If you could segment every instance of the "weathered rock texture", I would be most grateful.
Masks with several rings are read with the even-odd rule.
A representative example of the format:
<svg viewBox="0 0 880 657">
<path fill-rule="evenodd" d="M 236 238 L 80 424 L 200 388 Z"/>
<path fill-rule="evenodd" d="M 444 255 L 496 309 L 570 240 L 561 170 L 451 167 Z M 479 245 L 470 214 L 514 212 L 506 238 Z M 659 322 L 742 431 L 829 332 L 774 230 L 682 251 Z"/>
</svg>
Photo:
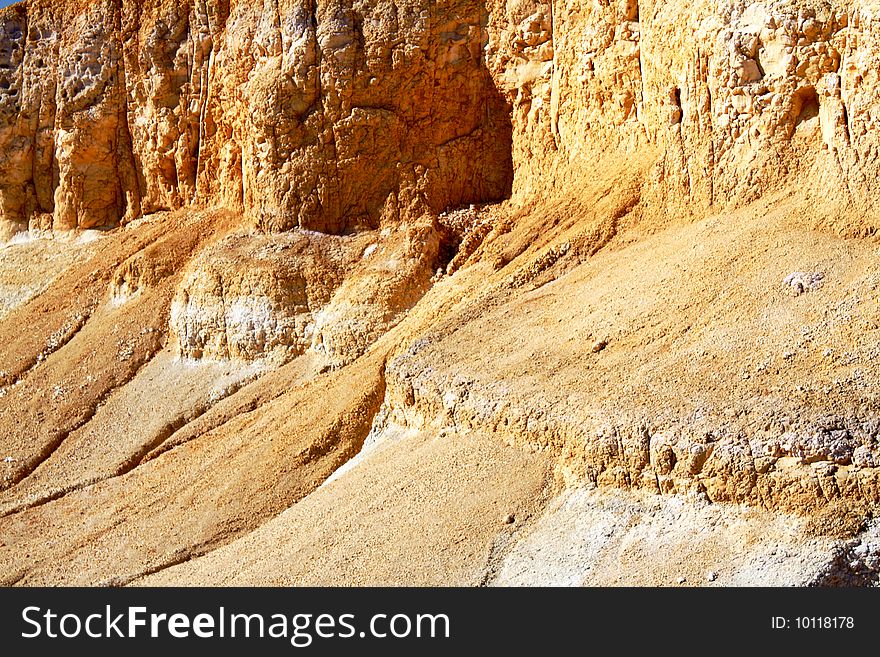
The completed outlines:
<svg viewBox="0 0 880 657">
<path fill-rule="evenodd" d="M 252 224 L 268 231 L 300 227 L 339 233 L 475 201 L 498 200 L 512 192 L 521 197 L 574 183 L 610 148 L 652 164 L 643 199 L 675 211 L 699 212 L 745 203 L 797 179 L 819 219 L 851 234 L 874 232 L 877 125 L 871 111 L 876 94 L 877 6 L 872 2 L 616 2 L 459 1 L 423 4 L 415 0 L 360 2 L 125 1 L 55 2 L 32 0 L 2 11 L 0 93 L 0 219 L 6 233 L 28 226 L 65 228 L 115 225 L 152 212 L 200 203 L 242 208 Z"/>
<path fill-rule="evenodd" d="M 654 531 L 671 517 L 724 522 L 710 536 L 733 551 L 763 533 L 801 550 L 778 582 L 877 582 L 876 534 L 863 534 L 880 502 L 880 315 L 877 247 L 880 159 L 880 1 L 427 0 L 30 0 L 0 11 L 0 417 L 0 583 L 126 583 L 136 581 L 231 583 L 462 583 L 564 581 L 611 583 L 629 544 L 650 555 Z M 673 501 L 622 542 L 598 539 L 574 519 L 584 514 L 614 525 L 653 509 L 652 494 Z M 763 582 L 776 561 L 771 539 L 760 545 L 758 570 L 743 572 L 747 558 L 718 569 L 725 582 Z M 556 531 L 579 557 L 524 569 Z M 591 485 L 635 490 L 619 498 L 567 493 Z M 691 545 L 695 559 L 717 559 L 717 550 Z M 670 534 L 666 546 L 687 542 L 690 530 Z M 674 562 L 653 583 L 676 581 Z"/>
<path fill-rule="evenodd" d="M 878 90 L 874 72 L 878 56 L 877 2 L 861 2 L 676 2 L 622 0 L 597 2 L 493 2 L 486 64 L 513 107 L 515 194 L 533 195 L 537 186 L 576 184 L 595 167 L 596 158 L 613 151 L 652 165 L 642 192 L 645 207 L 696 215 L 740 205 L 776 189 L 797 186 L 817 220 L 847 234 L 870 234 L 878 228 L 877 198 L 870 185 L 878 173 L 876 151 L 880 133 L 872 109 Z"/>
<path fill-rule="evenodd" d="M 261 237 L 234 235 L 206 251 L 193 261 L 171 308 L 170 322 L 181 355 L 188 358 L 251 361 L 268 358 L 280 363 L 310 351 L 323 355 L 332 364 L 344 364 L 359 356 L 410 309 L 428 288 L 439 253 L 439 239 L 431 225 L 413 225 L 381 235 L 369 230 L 347 238 L 307 232 Z"/>
<path fill-rule="evenodd" d="M 505 197 L 511 186 L 510 114 L 483 61 L 486 11 L 479 1 L 446 2 L 423 7 L 417 2 L 334 2 L 294 1 L 238 2 L 203 0 L 178 2 L 112 0 L 62 3 L 36 0 L 2 11 L 1 151 L 3 155 L 1 220 L 7 231 L 28 226 L 66 228 L 116 225 L 159 210 L 204 204 L 242 208 L 252 224 L 268 231 L 300 227 L 335 233 L 379 225 L 381 219 Z"/>
</svg>

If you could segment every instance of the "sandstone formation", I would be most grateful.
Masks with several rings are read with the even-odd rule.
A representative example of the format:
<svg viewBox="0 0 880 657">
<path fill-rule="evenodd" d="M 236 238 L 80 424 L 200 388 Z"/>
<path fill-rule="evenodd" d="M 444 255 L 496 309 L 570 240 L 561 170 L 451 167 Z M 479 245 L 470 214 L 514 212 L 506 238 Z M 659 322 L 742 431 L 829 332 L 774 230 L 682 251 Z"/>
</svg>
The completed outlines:
<svg viewBox="0 0 880 657">
<path fill-rule="evenodd" d="M 0 584 L 543 584 L 674 584 L 681 578 L 719 584 L 872 584 L 880 571 L 875 515 L 880 504 L 880 308 L 877 304 L 880 148 L 880 2 L 873 0 L 662 1 L 658 0 L 262 0 L 27 0 L 0 11 L 0 441 Z M 696 526 L 736 559 L 692 536 Z"/>
<path fill-rule="evenodd" d="M 379 225 L 381 220 L 483 200 L 501 200 L 511 185 L 510 122 L 507 106 L 482 61 L 484 10 L 479 2 L 450 2 L 425 11 L 415 2 L 319 3 L 312 1 L 223 2 L 219 0 L 170 2 L 47 2 L 26 2 L 4 11 L 4 53 L 2 90 L 4 174 L 1 220 L 8 231 L 27 226 L 62 229 L 121 225 L 144 214 L 196 205 L 222 205 L 243 210 L 250 224 L 272 232 L 297 227 L 338 234 Z"/>
<path fill-rule="evenodd" d="M 644 205 L 703 212 L 745 203 L 804 176 L 819 184 L 806 186 L 817 216 L 843 232 L 861 234 L 874 230 L 872 180 L 877 134 L 871 111 L 875 90 L 871 70 L 876 62 L 874 4 L 811 2 L 600 2 L 455 1 L 422 7 L 418 1 L 330 2 L 56 2 L 32 0 L 3 11 L 2 115 L 3 191 L 0 219 L 6 232 L 28 226 L 67 228 L 117 225 L 157 211 L 199 205 L 221 205 L 242 210 L 250 224 L 269 232 L 299 227 L 337 234 L 473 202 L 499 200 L 509 194 L 516 171 L 515 198 L 577 182 L 597 156 L 611 149 L 651 162 Z"/>
</svg>

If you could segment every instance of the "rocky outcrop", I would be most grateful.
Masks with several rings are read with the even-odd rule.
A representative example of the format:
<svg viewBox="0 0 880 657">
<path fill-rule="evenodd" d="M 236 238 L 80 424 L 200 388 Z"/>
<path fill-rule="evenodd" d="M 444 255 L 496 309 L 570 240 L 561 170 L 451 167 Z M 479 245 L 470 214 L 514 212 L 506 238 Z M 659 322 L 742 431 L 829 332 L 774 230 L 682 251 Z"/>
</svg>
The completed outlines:
<svg viewBox="0 0 880 657">
<path fill-rule="evenodd" d="M 286 358 L 302 354 L 309 346 L 314 324 L 313 314 L 327 303 L 345 275 L 359 259 L 369 243 L 369 235 L 350 244 L 342 237 L 294 234 L 289 236 L 247 238 L 243 235 L 233 236 L 209 249 L 193 262 L 172 306 L 171 323 L 182 357 L 197 359 L 254 359 L 270 356 L 277 351 L 279 357 Z"/>
<path fill-rule="evenodd" d="M 547 186 L 548 176 L 563 188 L 576 183 L 610 152 L 653 163 L 642 194 L 646 207 L 696 215 L 742 204 L 789 184 L 798 186 L 809 199 L 814 218 L 842 233 L 865 234 L 877 229 L 876 198 L 869 181 L 878 173 L 875 152 L 879 129 L 870 108 L 878 90 L 871 71 L 877 56 L 876 3 L 694 2 L 625 1 L 590 3 L 495 2 L 492 6 L 487 64 L 513 106 L 515 182 L 514 193 L 525 199 Z"/>
<path fill-rule="evenodd" d="M 685 4 L 644 0 L 559 3 L 521 0 L 457 1 L 424 5 L 417 0 L 321 3 L 299 0 L 258 3 L 189 0 L 179 3 L 109 0 L 59 3 L 31 0 L 2 11 L 2 80 L 0 84 L 0 217 L 6 233 L 29 226 L 65 228 L 112 225 L 160 210 L 195 204 L 220 205 L 243 210 L 250 224 L 271 232 L 300 227 L 338 234 L 477 201 L 498 200 L 512 193 L 520 200 L 554 189 L 566 194 L 600 157 L 611 152 L 646 161 L 645 206 L 692 213 L 743 204 L 795 180 L 806 190 L 815 219 L 845 233 L 864 234 L 876 229 L 874 178 L 878 128 L 870 112 L 878 85 L 871 72 L 877 56 L 876 3 L 701 1 Z"/>
<path fill-rule="evenodd" d="M 29 0 L 0 11 L 0 232 L 4 357 L 0 374 L 0 419 L 11 437 L 3 443 L 0 522 L 22 547 L 3 546 L 8 582 L 129 582 L 235 541 L 286 509 L 301 526 L 344 532 L 359 556 L 375 529 L 430 538 L 421 548 L 427 564 L 464 534 L 476 542 L 452 550 L 460 582 L 492 581 L 474 562 L 514 539 L 492 525 L 507 496 L 533 513 L 560 490 L 596 485 L 699 503 L 730 502 L 805 515 L 826 534 L 842 523 L 854 536 L 880 502 L 880 410 L 876 247 L 865 239 L 879 228 L 877 78 L 880 1 L 444 0 L 141 0 Z M 815 583 L 876 581 L 876 549 L 843 542 Z M 315 525 L 324 508 L 344 509 L 345 525 Z M 356 512 L 365 490 L 385 490 L 367 515 Z M 440 515 L 412 510 L 443 506 L 450 529 L 438 543 Z M 17 262 L 67 253 L 19 275 Z M 519 510 L 502 513 L 504 532 L 519 532 Z M 414 551 L 402 549 L 390 562 L 387 582 Z M 60 247 L 103 235 L 79 254 Z M 471 498 L 483 501 L 460 514 L 452 498 Z M 337 544 L 345 563 L 371 563 Z M 23 243 L 62 234 L 51 249 Z M 283 523 L 277 534 L 287 540 L 300 526 Z M 408 487 L 430 471 L 429 488 Z M 83 517 L 96 532 L 81 537 Z"/>
<path fill-rule="evenodd" d="M 153 212 L 195 204 L 220 205 L 242 209 L 253 226 L 272 231 L 300 227 L 335 233 L 378 226 L 381 220 L 506 196 L 511 182 L 509 112 L 483 63 L 484 15 L 480 2 L 465 1 L 422 8 L 418 2 L 317 3 L 313 0 L 254 3 L 195 0 L 176 2 L 113 0 L 59 3 L 35 0 L 2 11 L 3 65 L 0 87 L 0 142 L 2 202 L 0 217 L 7 233 L 30 226 L 61 229 L 116 225 Z"/>
<path fill-rule="evenodd" d="M 324 358 L 329 365 L 344 365 L 363 353 L 379 337 L 398 322 L 428 289 L 439 253 L 440 239 L 431 224 L 403 228 L 382 234 L 372 230 L 348 238 L 301 231 L 271 236 L 234 235 L 210 248 L 193 261 L 171 307 L 171 326 L 181 357 L 198 359 L 251 361 L 269 359 L 280 363 L 309 351 Z"/>
</svg>

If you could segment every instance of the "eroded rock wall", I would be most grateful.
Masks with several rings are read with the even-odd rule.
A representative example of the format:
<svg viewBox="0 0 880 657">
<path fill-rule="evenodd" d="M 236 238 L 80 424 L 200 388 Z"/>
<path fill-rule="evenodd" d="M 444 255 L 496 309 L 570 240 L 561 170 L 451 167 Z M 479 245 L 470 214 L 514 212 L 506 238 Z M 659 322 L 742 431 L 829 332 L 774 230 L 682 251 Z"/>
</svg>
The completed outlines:
<svg viewBox="0 0 880 657">
<path fill-rule="evenodd" d="M 436 3 L 375 1 L 357 2 L 185 0 L 181 2 L 113 0 L 62 3 L 33 0 L 2 11 L 2 81 L 0 85 L 0 219 L 8 232 L 27 227 L 64 229 L 114 225 L 153 212 L 194 204 L 219 205 L 242 209 L 251 224 L 271 232 L 299 227 L 337 234 L 377 226 L 380 222 L 477 201 L 500 200 L 508 194 L 511 182 L 509 111 L 486 68 L 482 54 L 487 16 L 483 3 L 470 0 Z"/>
<path fill-rule="evenodd" d="M 817 222 L 845 234 L 870 234 L 878 227 L 877 200 L 869 182 L 877 175 L 878 126 L 871 107 L 877 94 L 876 71 L 879 4 L 870 0 L 862 2 L 777 1 L 677 2 L 646 0 L 535 2 L 511 0 L 491 3 L 487 61 L 495 80 L 511 102 L 514 132 L 515 197 L 526 203 L 552 186 L 569 193 L 595 174 L 609 156 L 629 158 L 635 167 L 650 165 L 641 196 L 654 221 L 668 215 L 700 215 L 743 204 L 780 189 L 797 189 Z"/>
<path fill-rule="evenodd" d="M 874 191 L 878 129 L 871 110 L 877 91 L 878 2 L 802 1 L 728 2 L 468 0 L 427 3 L 416 0 L 313 1 L 105 0 L 54 2 L 30 0 L 3 11 L 0 95 L 0 216 L 7 232 L 26 226 L 65 228 L 111 225 L 148 213 L 195 203 L 243 209 L 250 224 L 269 231 L 301 227 L 334 233 L 377 227 L 381 222 L 509 195 L 525 201 L 555 190 L 568 194 L 610 154 L 627 157 L 649 172 L 642 192 L 646 204 L 672 213 L 695 214 L 744 203 L 793 183 L 800 186 L 818 220 L 841 232 L 865 235 L 876 228 Z"/>
</svg>

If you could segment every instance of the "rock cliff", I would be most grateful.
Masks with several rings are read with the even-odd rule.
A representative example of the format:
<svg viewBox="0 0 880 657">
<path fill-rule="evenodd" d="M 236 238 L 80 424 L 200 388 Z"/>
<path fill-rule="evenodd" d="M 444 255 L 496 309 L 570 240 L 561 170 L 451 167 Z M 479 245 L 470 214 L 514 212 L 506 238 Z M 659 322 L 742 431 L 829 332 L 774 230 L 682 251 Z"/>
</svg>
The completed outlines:
<svg viewBox="0 0 880 657">
<path fill-rule="evenodd" d="M 103 2 L 27 2 L 3 11 L 3 221 L 7 231 L 26 226 L 62 229 L 117 225 L 157 211 L 196 205 L 221 205 L 243 210 L 249 222 L 263 230 L 276 231 L 299 227 L 335 234 L 379 225 L 380 220 L 479 201 L 500 200 L 510 192 L 510 114 L 483 61 L 486 9 L 478 2 L 439 3 L 427 9 L 414 2 L 319 3 L 295 1 L 251 3 L 208 0 L 178 3 L 107 0 Z"/>
<path fill-rule="evenodd" d="M 338 234 L 471 203 L 525 197 L 574 184 L 609 149 L 645 160 L 644 205 L 696 212 L 742 204 L 797 180 L 806 190 L 816 218 L 846 233 L 865 234 L 876 229 L 871 181 L 876 172 L 877 124 L 871 113 L 876 90 L 876 5 L 871 2 L 616 2 L 456 1 L 425 4 L 417 1 L 311 2 L 292 1 L 58 2 L 31 0 L 3 10 L 0 139 L 3 172 L 0 217 L 5 233 L 28 227 L 64 229 L 119 225 L 155 211 L 205 205 L 241 209 L 250 225 L 269 232 L 299 227 Z"/>
<path fill-rule="evenodd" d="M 880 2 L 873 0 L 692 0 L 445 0 L 27 0 L 0 11 L 0 342 L 0 547 L 1 583 L 431 583 L 439 571 L 444 583 L 619 583 L 612 564 L 631 563 L 640 582 L 673 584 L 681 577 L 677 560 L 639 561 L 628 549 L 652 553 L 657 526 L 677 518 L 764 567 L 732 559 L 718 583 L 762 583 L 772 567 L 778 583 L 876 582 L 878 570 L 875 515 L 880 501 L 880 356 L 876 231 L 880 226 L 880 115 Z M 679 527 L 671 542 L 698 564 L 724 557 Z M 575 552 L 535 566 L 538 551 L 558 543 Z M 627 527 L 622 540 L 594 528 Z M 776 558 L 776 540 L 791 558 Z"/>
</svg>

